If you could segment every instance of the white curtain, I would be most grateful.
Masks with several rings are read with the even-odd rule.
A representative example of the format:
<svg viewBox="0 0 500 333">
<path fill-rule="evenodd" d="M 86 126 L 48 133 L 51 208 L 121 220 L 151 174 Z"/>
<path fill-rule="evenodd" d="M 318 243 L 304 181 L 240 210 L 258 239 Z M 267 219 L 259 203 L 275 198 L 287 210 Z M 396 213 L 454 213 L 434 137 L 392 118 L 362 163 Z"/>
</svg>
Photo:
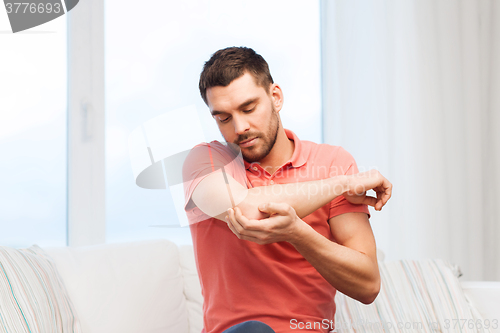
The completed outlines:
<svg viewBox="0 0 500 333">
<path fill-rule="evenodd" d="M 322 27 L 323 137 L 325 143 L 343 146 L 356 158 L 360 171 L 376 168 L 394 184 L 393 198 L 381 212 L 372 211 L 371 222 L 378 245 L 386 254 L 386 260 L 405 258 L 443 258 L 459 265 L 465 280 L 500 280 L 500 219 L 497 209 L 500 205 L 497 191 L 500 185 L 500 0 L 321 0 Z"/>
</svg>

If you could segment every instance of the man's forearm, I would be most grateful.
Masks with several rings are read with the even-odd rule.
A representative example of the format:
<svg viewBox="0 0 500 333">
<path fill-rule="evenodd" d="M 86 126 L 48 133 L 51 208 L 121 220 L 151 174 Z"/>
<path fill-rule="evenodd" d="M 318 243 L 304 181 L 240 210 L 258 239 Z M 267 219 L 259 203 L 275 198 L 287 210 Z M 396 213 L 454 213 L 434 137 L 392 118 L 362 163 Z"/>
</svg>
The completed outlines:
<svg viewBox="0 0 500 333">
<path fill-rule="evenodd" d="M 236 206 L 240 208 L 244 215 L 252 219 L 261 219 L 269 216 L 257 210 L 260 204 L 271 202 L 286 203 L 293 207 L 299 217 L 303 218 L 334 199 L 346 190 L 347 176 L 338 176 L 320 180 L 263 186 L 256 187 L 248 189 L 244 187 L 233 178 L 227 174 L 228 185 L 227 186 L 221 171 L 210 175 L 201 181 L 196 188 L 192 196 L 192 199 L 196 206 L 208 215 L 223 220 L 228 208 L 232 208 L 234 202 Z"/>
<path fill-rule="evenodd" d="M 298 217 L 302 218 L 310 214 L 323 206 L 342 194 L 346 189 L 346 176 L 338 176 L 336 177 L 313 181 L 289 183 L 285 184 L 277 184 L 266 186 L 256 187 L 249 189 L 244 200 L 237 206 L 242 210 L 243 214 L 249 218 L 260 218 L 267 217 L 267 215 L 251 216 L 254 214 L 260 214 L 257 208 L 260 204 L 269 202 L 286 203 L 294 208 Z"/>
<path fill-rule="evenodd" d="M 298 233 L 296 239 L 289 241 L 332 286 L 343 293 L 363 303 L 367 304 L 372 303 L 379 291 L 380 287 L 380 277 L 377 262 L 372 260 L 368 255 L 331 241 L 320 234 L 307 224 L 303 222 L 300 233 Z"/>
</svg>

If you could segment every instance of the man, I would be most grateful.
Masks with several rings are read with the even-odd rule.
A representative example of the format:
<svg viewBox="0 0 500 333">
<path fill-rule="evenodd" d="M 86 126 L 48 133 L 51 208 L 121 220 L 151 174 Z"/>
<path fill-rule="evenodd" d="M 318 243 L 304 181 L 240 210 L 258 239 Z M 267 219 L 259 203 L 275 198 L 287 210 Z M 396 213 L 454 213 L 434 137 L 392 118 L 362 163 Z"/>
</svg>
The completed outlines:
<svg viewBox="0 0 500 333">
<path fill-rule="evenodd" d="M 341 147 L 302 141 L 291 131 L 283 128 L 279 114 L 283 104 L 283 94 L 279 85 L 274 83 L 265 60 L 251 49 L 231 47 L 217 51 L 205 65 L 200 77 L 200 92 L 229 147 L 215 141 L 195 147 L 184 163 L 186 205 L 204 300 L 204 332 L 288 332 L 292 331 L 327 332 L 332 329 L 335 310 L 334 298 L 336 289 L 366 304 L 373 302 L 379 291 L 380 283 L 375 242 L 369 222 L 368 204 L 380 211 L 392 194 L 392 184 L 376 171 L 359 173 L 353 157 Z M 232 145 L 239 147 L 244 160 L 243 171 L 239 170 L 230 149 Z M 368 189 L 376 190 L 377 198 L 365 196 Z"/>
</svg>

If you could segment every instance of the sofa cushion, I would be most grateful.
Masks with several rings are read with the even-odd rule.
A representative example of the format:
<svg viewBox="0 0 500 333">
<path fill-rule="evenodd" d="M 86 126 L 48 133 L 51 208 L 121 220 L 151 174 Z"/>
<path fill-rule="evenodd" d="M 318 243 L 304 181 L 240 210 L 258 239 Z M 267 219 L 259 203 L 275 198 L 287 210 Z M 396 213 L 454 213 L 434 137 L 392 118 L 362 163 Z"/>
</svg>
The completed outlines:
<svg viewBox="0 0 500 333">
<path fill-rule="evenodd" d="M 187 311 L 177 245 L 167 240 L 161 239 L 77 247 L 54 247 L 45 249 L 53 258 L 79 315 L 84 333 L 188 333 Z"/>
<path fill-rule="evenodd" d="M 33 333 L 43 333 L 47 332 L 60 333 L 78 333 L 82 331 L 76 313 L 64 286 L 52 260 L 37 244 L 25 249 L 17 249 L 0 246 L 0 332 Z"/>
<path fill-rule="evenodd" d="M 484 327 L 485 322 L 467 301 L 457 277 L 453 266 L 443 260 L 403 260 L 392 262 L 379 262 L 382 283 L 379 295 L 372 304 L 365 305 L 339 292 L 336 296 L 337 311 L 335 318 L 335 327 L 337 332 L 353 332 L 357 331 L 382 332 L 392 331 L 425 332 L 489 332 Z"/>
</svg>

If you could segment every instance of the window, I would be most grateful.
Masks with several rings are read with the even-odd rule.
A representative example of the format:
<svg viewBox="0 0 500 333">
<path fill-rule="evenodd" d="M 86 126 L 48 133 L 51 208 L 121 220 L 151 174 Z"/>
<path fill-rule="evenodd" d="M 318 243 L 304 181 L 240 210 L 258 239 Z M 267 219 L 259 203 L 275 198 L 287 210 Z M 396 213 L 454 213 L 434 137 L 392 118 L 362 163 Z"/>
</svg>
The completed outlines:
<svg viewBox="0 0 500 333">
<path fill-rule="evenodd" d="M 0 42 L 1 46 L 0 63 L 0 227 L 0 245 L 24 248 L 35 243 L 41 246 L 65 246 L 67 229 L 66 222 L 66 147 L 67 66 L 66 15 L 40 26 L 23 32 L 12 34 L 6 12 L 0 10 Z"/>
</svg>

